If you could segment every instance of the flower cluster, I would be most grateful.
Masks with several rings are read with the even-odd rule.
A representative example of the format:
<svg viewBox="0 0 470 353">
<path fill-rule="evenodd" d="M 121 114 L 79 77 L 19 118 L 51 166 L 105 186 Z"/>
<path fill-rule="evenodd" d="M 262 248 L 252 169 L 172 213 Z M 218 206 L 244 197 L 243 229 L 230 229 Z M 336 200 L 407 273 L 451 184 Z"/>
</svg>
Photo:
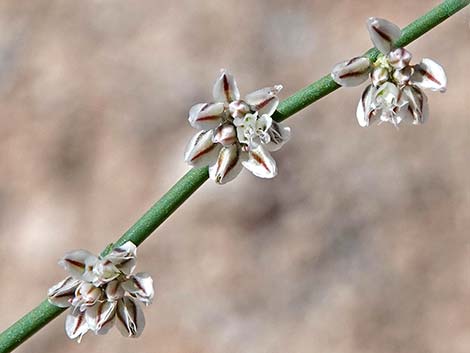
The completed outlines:
<svg viewBox="0 0 470 353">
<path fill-rule="evenodd" d="M 366 57 L 359 57 L 337 64 L 332 71 L 332 78 L 339 84 L 343 86 L 355 86 L 361 84 L 370 77 L 372 82 L 364 91 L 359 102 L 356 113 L 359 124 L 363 127 L 368 126 L 376 121 L 381 122 L 389 122 L 396 126 L 402 122 L 409 122 L 416 125 L 424 123 L 428 117 L 428 107 L 427 98 L 422 89 L 429 89 L 442 92 L 446 90 L 447 80 L 444 70 L 439 64 L 432 60 L 427 58 L 422 59 L 420 63 L 415 65 L 410 65 L 412 54 L 404 48 L 395 48 L 393 43 L 400 37 L 401 31 L 399 27 L 387 20 L 376 18 L 370 18 L 367 23 L 368 30 L 373 43 L 380 52 L 378 59 L 373 63 Z"/>
<path fill-rule="evenodd" d="M 240 94 L 234 77 L 223 69 L 213 88 L 213 102 L 196 104 L 190 109 L 188 120 L 193 127 L 201 131 L 194 136 L 187 145 L 184 158 L 187 163 L 195 167 L 210 166 L 209 170 L 210 178 L 220 184 L 226 183 L 234 179 L 240 172 L 243 166 L 257 176 L 263 178 L 273 178 L 277 173 L 276 163 L 270 153 L 279 149 L 290 137 L 290 129 L 274 121 L 271 116 L 277 108 L 279 101 L 277 95 L 282 88 L 281 84 L 261 89 L 251 93 L 240 99 Z"/>
<path fill-rule="evenodd" d="M 59 262 L 71 275 L 49 289 L 48 294 L 48 299 L 50 303 L 60 307 L 72 307 L 65 321 L 65 329 L 69 338 L 79 341 L 90 330 L 99 335 L 106 334 L 115 323 L 119 330 L 124 336 L 139 337 L 145 327 L 145 320 L 139 302 L 149 305 L 154 297 L 153 281 L 149 274 L 145 273 L 132 274 L 136 265 L 136 246 L 130 241 L 112 250 L 106 257 L 97 257 L 85 250 L 78 250 L 67 253 Z"/>
</svg>

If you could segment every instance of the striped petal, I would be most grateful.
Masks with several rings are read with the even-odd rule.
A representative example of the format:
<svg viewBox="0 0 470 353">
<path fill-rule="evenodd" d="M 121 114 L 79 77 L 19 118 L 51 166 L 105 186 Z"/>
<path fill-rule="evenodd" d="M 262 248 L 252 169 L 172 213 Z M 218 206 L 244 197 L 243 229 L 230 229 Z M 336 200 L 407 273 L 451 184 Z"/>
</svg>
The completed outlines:
<svg viewBox="0 0 470 353">
<path fill-rule="evenodd" d="M 256 176 L 263 178 L 274 178 L 277 174 L 277 168 L 275 160 L 272 157 L 269 152 L 265 150 L 262 146 L 258 146 L 257 148 L 249 151 L 247 160 L 242 162 L 243 166 L 251 172 Z"/>
<path fill-rule="evenodd" d="M 106 298 L 111 301 L 116 301 L 124 296 L 125 292 L 121 285 L 122 281 L 121 283 L 119 280 L 115 280 L 108 283 L 105 290 Z"/>
<path fill-rule="evenodd" d="M 150 304 L 154 296 L 154 291 L 153 280 L 151 276 L 147 273 L 137 273 L 128 280 L 122 283 L 122 288 L 130 294 L 130 295 L 146 305 Z"/>
<path fill-rule="evenodd" d="M 73 277 L 77 279 L 82 279 L 83 275 L 87 269 L 86 266 L 86 262 L 90 262 L 98 258 L 86 250 L 76 250 L 66 253 L 65 256 L 58 263 L 67 270 L 71 275 Z"/>
<path fill-rule="evenodd" d="M 100 302 L 86 310 L 85 317 L 88 326 L 95 334 L 99 335 L 103 335 L 107 333 L 112 327 L 114 323 L 117 304 L 116 302 L 112 302 L 104 301 L 105 302 Z"/>
<path fill-rule="evenodd" d="M 242 168 L 240 157 L 241 157 L 240 148 L 236 143 L 232 145 L 223 147 L 220 151 L 217 159 L 215 163 L 209 168 L 209 172 L 210 178 L 219 184 L 224 184 L 234 179 L 240 172 Z"/>
<path fill-rule="evenodd" d="M 219 143 L 225 146 L 227 146 L 233 144 L 238 141 L 237 140 L 237 133 L 236 129 L 233 124 L 227 123 L 220 126 L 216 129 L 215 129 L 213 141 L 215 143 Z"/>
<path fill-rule="evenodd" d="M 224 103 L 199 103 L 190 108 L 188 120 L 193 127 L 202 130 L 209 130 L 214 128 L 218 126 L 222 121 L 222 117 L 224 110 Z"/>
<path fill-rule="evenodd" d="M 48 290 L 48 299 L 50 303 L 59 307 L 70 307 L 72 298 L 75 296 L 75 292 L 77 288 L 80 283 L 80 280 L 75 279 L 70 276 L 64 279 L 64 280 L 53 286 Z"/>
<path fill-rule="evenodd" d="M 102 294 L 102 290 L 98 287 L 97 287 L 90 283 L 86 282 L 83 282 L 77 287 L 74 298 L 72 300 L 72 306 L 79 308 L 80 311 L 84 311 L 88 308 L 92 306 L 101 299 Z"/>
<path fill-rule="evenodd" d="M 290 139 L 291 135 L 291 129 L 279 123 L 272 121 L 271 125 L 267 132 L 270 137 L 270 142 L 264 146 L 269 151 L 277 151 Z"/>
<path fill-rule="evenodd" d="M 216 81 L 213 88 L 213 97 L 215 102 L 224 102 L 229 103 L 240 99 L 240 94 L 235 80 L 233 76 L 229 72 L 224 69 L 222 69 L 219 77 Z"/>
<path fill-rule="evenodd" d="M 423 89 L 431 89 L 432 91 L 436 91 L 445 92 L 447 84 L 447 78 L 443 67 L 436 62 L 431 59 L 423 58 L 419 64 L 414 66 L 414 73 L 411 79 L 411 83 Z"/>
<path fill-rule="evenodd" d="M 67 336 L 71 339 L 77 339 L 77 342 L 80 343 L 83 336 L 88 332 L 89 328 L 85 317 L 85 313 L 77 310 L 73 310 L 67 315 L 65 323 L 65 329 Z"/>
<path fill-rule="evenodd" d="M 134 270 L 136 265 L 136 252 L 137 246 L 130 241 L 129 241 L 124 244 L 112 250 L 105 258 L 110 261 L 122 272 L 127 275 L 131 274 Z"/>
<path fill-rule="evenodd" d="M 369 59 L 365 57 L 355 57 L 355 58 L 339 63 L 334 66 L 332 70 L 331 76 L 335 82 L 342 86 L 350 87 L 359 85 L 364 82 L 368 79 L 371 68 L 371 63 Z"/>
<path fill-rule="evenodd" d="M 282 90 L 283 86 L 281 85 L 276 85 L 273 87 L 266 87 L 250 93 L 245 96 L 244 101 L 250 105 L 252 111 L 257 111 L 260 117 L 264 114 L 271 116 L 276 109 L 279 103 L 279 99 L 276 95 Z"/>
<path fill-rule="evenodd" d="M 373 113 L 373 109 L 372 105 L 377 89 L 373 85 L 369 85 L 363 92 L 360 100 L 357 107 L 356 115 L 358 122 L 361 127 L 365 127 L 369 126 Z"/>
<path fill-rule="evenodd" d="M 384 19 L 371 17 L 367 22 L 367 27 L 372 41 L 375 47 L 381 52 L 385 55 L 389 54 L 393 47 L 393 43 L 400 37 L 401 31 L 399 27 L 391 22 Z"/>
<path fill-rule="evenodd" d="M 142 311 L 138 303 L 133 298 L 125 297 L 118 301 L 116 316 L 116 325 L 122 335 L 127 337 L 136 338 L 140 336 L 145 326 L 145 319 Z"/>
<path fill-rule="evenodd" d="M 221 146 L 220 144 L 215 144 L 213 141 L 214 134 L 212 129 L 208 131 L 201 131 L 198 133 L 191 139 L 186 147 L 184 158 L 187 163 L 195 167 L 201 167 L 213 164 L 217 157 L 220 150 Z"/>
<path fill-rule="evenodd" d="M 411 86 L 407 86 L 403 88 L 403 93 L 406 98 L 408 102 L 407 109 L 410 115 L 412 123 L 416 125 L 425 123 L 428 120 L 429 114 L 428 100 L 427 97 L 421 89 L 417 87 Z"/>
<path fill-rule="evenodd" d="M 246 114 L 250 112 L 250 107 L 247 103 L 242 100 L 236 100 L 238 101 L 234 101 L 229 104 L 229 112 L 231 116 L 235 119 L 239 119 L 243 118 Z"/>
<path fill-rule="evenodd" d="M 388 61 L 393 68 L 399 70 L 400 70 L 408 66 L 412 58 L 412 54 L 410 52 L 403 48 L 397 48 L 389 53 L 388 56 Z"/>
</svg>

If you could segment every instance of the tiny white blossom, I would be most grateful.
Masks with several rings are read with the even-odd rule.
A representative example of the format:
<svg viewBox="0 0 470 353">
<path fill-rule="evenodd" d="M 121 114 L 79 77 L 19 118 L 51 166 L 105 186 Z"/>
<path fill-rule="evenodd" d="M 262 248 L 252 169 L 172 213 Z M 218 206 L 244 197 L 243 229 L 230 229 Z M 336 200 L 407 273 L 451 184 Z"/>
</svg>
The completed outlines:
<svg viewBox="0 0 470 353">
<path fill-rule="evenodd" d="M 50 303 L 60 307 L 72 307 L 66 319 L 65 328 L 68 337 L 79 342 L 89 330 L 98 335 L 106 334 L 115 323 L 122 334 L 129 337 L 139 337 L 144 328 L 145 322 L 139 302 L 149 306 L 154 296 L 154 290 L 153 281 L 150 275 L 146 273 L 132 274 L 136 264 L 136 246 L 130 241 L 114 249 L 107 255 L 103 257 L 98 257 L 84 250 L 78 250 L 67 253 L 59 262 L 71 275 L 48 290 L 48 298 Z"/>
<path fill-rule="evenodd" d="M 234 77 L 223 69 L 213 88 L 213 96 L 214 102 L 196 104 L 190 109 L 188 120 L 193 127 L 201 130 L 189 142 L 186 148 L 184 157 L 186 162 L 195 167 L 209 166 L 209 174 L 211 179 L 220 184 L 226 183 L 234 179 L 244 167 L 260 178 L 273 178 L 277 173 L 277 166 L 269 152 L 278 150 L 290 137 L 290 129 L 275 121 L 271 117 L 279 103 L 278 93 L 283 89 L 281 85 L 263 88 L 251 93 L 240 99 L 240 94 Z"/>
<path fill-rule="evenodd" d="M 411 65 L 412 54 L 404 48 L 394 48 L 394 42 L 401 36 L 401 31 L 398 26 L 386 20 L 378 18 L 370 18 L 367 22 L 367 27 L 373 44 L 381 53 L 375 62 L 371 63 L 369 59 L 364 57 L 359 57 L 337 64 L 333 69 L 331 75 L 336 82 L 343 86 L 356 86 L 370 78 L 372 83 L 366 87 L 357 106 L 356 115 L 360 126 L 365 127 L 375 122 L 389 122 L 396 126 L 403 122 L 409 122 L 416 125 L 424 123 L 429 115 L 427 98 L 422 89 L 428 89 L 435 91 L 445 92 L 447 84 L 446 74 L 441 66 L 433 60 L 425 58 L 417 65 Z"/>
</svg>

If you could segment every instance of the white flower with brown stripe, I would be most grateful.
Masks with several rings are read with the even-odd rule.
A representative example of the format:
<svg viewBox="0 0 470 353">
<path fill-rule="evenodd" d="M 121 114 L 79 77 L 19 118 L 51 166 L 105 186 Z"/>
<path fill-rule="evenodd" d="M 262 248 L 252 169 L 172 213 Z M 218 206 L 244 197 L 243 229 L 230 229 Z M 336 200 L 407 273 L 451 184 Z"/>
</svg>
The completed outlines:
<svg viewBox="0 0 470 353">
<path fill-rule="evenodd" d="M 145 327 L 145 320 L 139 302 L 146 305 L 150 304 L 154 296 L 153 280 L 148 273 L 140 273 L 132 274 L 136 264 L 136 246 L 130 241 L 114 249 L 106 257 L 97 257 L 85 250 L 78 250 L 67 253 L 59 262 L 71 275 L 48 290 L 48 298 L 50 303 L 60 307 L 72 307 L 65 321 L 65 329 L 69 338 L 75 339 L 79 342 L 88 331 L 92 331 L 97 335 L 104 335 L 115 324 L 124 336 L 139 337 Z"/>
<path fill-rule="evenodd" d="M 372 82 L 365 90 L 362 95 L 357 108 L 356 115 L 360 126 L 365 127 L 375 122 L 389 122 L 396 126 L 402 122 L 408 122 L 415 125 L 424 123 L 428 118 L 429 113 L 427 98 L 422 89 L 429 89 L 436 91 L 445 92 L 447 83 L 446 75 L 442 67 L 432 59 L 423 58 L 419 64 L 411 65 L 412 54 L 404 48 L 395 48 L 394 44 L 402 34 L 400 28 L 387 20 L 376 18 L 371 18 L 366 22 L 372 42 L 381 53 L 373 64 L 367 57 L 359 57 L 337 64 L 333 69 L 331 75 L 336 82 L 343 86 L 355 86 L 361 84 L 370 77 Z"/>
<path fill-rule="evenodd" d="M 194 136 L 187 145 L 184 158 L 187 163 L 195 167 L 209 166 L 210 178 L 221 185 L 234 179 L 244 167 L 257 176 L 263 178 L 272 178 L 277 175 L 277 165 L 270 152 L 278 150 L 290 137 L 290 129 L 274 121 L 271 116 L 279 104 L 278 94 L 282 88 L 281 84 L 264 88 L 251 93 L 240 99 L 240 94 L 234 77 L 225 70 L 221 70 L 221 74 L 216 81 L 213 88 L 213 102 L 196 104 L 190 110 L 188 119 L 191 125 L 201 131 Z"/>
</svg>

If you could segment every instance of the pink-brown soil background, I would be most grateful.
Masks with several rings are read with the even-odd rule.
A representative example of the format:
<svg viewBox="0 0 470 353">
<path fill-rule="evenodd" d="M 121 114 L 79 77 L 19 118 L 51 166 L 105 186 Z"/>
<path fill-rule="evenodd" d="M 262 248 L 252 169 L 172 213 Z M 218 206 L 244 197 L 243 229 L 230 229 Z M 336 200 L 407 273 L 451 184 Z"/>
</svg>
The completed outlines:
<svg viewBox="0 0 470 353">
<path fill-rule="evenodd" d="M 427 353 L 431 352 L 466 353 L 470 352 L 470 106 L 468 65 L 470 61 L 470 12 L 467 8 L 408 47 L 417 62 L 423 57 L 434 58 L 446 68 L 450 85 L 446 94 L 428 92 L 432 116 L 425 126 L 404 126 L 398 131 L 390 125 L 361 129 L 355 119 L 355 108 L 362 88 L 340 89 L 285 122 L 293 128 L 293 139 L 275 155 L 281 173 L 273 180 L 259 180 L 247 172 L 222 188 L 209 181 L 139 248 L 138 270 L 150 272 L 156 281 L 157 295 L 153 305 L 145 309 L 147 327 L 139 340 L 122 338 L 116 330 L 102 338 L 88 334 L 80 345 L 67 339 L 62 315 L 19 348 L 17 352 L 258 353 Z M 222 66 L 234 72 L 242 93 L 282 82 L 282 99 L 327 73 L 335 63 L 361 53 L 371 46 L 365 25 L 367 16 L 384 17 L 404 26 L 440 2 L 436 1 L 323 1 L 259 1 L 43 0 L 27 1 L 6 0 L 0 1 L 0 276 L 0 330 L 5 328 L 44 299 L 48 288 L 65 276 L 57 261 L 68 249 L 85 248 L 97 253 L 120 235 L 188 169 L 182 158 L 185 144 L 195 131 L 186 123 L 189 106 L 210 99 L 212 84 Z"/>
</svg>

